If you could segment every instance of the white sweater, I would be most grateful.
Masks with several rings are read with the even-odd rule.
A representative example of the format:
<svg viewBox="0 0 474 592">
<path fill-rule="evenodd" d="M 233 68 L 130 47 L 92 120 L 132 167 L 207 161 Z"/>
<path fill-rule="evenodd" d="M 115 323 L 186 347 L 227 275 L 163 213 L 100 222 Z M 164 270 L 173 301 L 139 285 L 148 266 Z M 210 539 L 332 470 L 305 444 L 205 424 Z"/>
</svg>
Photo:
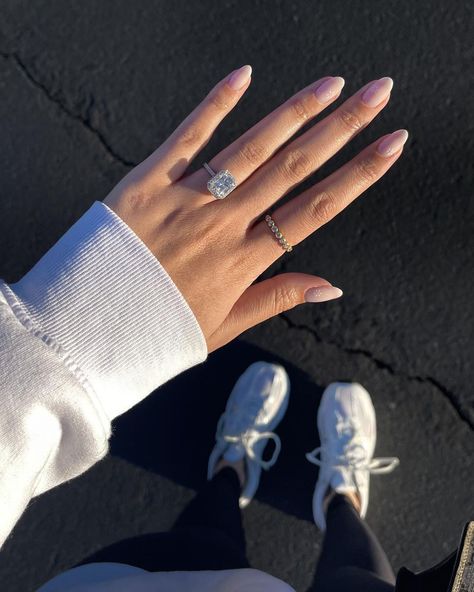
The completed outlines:
<svg viewBox="0 0 474 592">
<path fill-rule="evenodd" d="M 169 275 L 146 246 L 121 219 L 103 203 L 97 201 L 88 210 L 19 282 L 10 285 L 0 280 L 0 548 L 32 498 L 82 473 L 107 454 L 112 420 L 132 407 L 161 385 L 181 372 L 205 360 L 207 356 L 206 341 L 193 313 Z M 79 592 L 119 592 L 123 590 L 181 592 L 192 589 L 197 592 L 258 592 L 289 592 L 291 588 L 279 580 L 256 570 L 234 570 L 218 572 L 153 573 L 117 564 L 94 564 L 73 569 L 55 578 L 41 588 L 41 592 L 64 590 Z"/>
</svg>

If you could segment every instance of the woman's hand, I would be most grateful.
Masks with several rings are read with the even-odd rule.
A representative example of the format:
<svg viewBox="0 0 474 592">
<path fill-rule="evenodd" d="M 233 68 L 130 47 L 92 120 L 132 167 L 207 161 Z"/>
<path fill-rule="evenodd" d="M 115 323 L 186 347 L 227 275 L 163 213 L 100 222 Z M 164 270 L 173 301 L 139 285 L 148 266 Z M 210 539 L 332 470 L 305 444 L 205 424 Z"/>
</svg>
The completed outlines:
<svg viewBox="0 0 474 592">
<path fill-rule="evenodd" d="M 326 77 L 300 91 L 214 157 L 209 164 L 215 172 L 227 168 L 236 179 L 237 187 L 223 200 L 216 200 L 205 185 L 211 176 L 203 167 L 191 174 L 186 174 L 187 167 L 209 140 L 221 121 L 235 106 L 250 84 L 251 68 L 245 65 L 217 84 L 197 107 L 159 148 L 125 177 L 105 199 L 105 203 L 123 219 L 151 250 L 169 274 L 189 304 L 203 331 L 210 352 L 225 344 L 247 329 L 304 301 L 322 301 L 340 296 L 342 292 L 320 277 L 299 273 L 284 273 L 258 283 L 254 280 L 285 252 L 265 222 L 265 214 L 272 208 L 272 217 L 291 245 L 296 245 L 335 216 L 383 175 L 401 155 L 408 133 L 403 129 L 375 141 L 338 170 L 283 205 L 278 206 L 279 199 L 314 172 L 376 117 L 388 102 L 393 82 L 389 77 L 369 83 L 330 114 L 297 138 L 281 148 L 297 131 L 320 113 L 339 96 L 345 81 L 341 78 Z"/>
</svg>

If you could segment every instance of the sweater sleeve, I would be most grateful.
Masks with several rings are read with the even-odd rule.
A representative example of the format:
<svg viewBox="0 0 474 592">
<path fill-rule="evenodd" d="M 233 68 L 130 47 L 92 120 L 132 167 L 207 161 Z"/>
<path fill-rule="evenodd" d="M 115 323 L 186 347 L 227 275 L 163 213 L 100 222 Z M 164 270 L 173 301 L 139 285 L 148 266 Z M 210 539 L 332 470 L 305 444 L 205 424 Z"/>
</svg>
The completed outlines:
<svg viewBox="0 0 474 592">
<path fill-rule="evenodd" d="M 107 453 L 112 419 L 128 410 L 166 381 L 207 358 L 207 348 L 205 338 L 191 309 L 166 271 L 136 234 L 104 203 L 96 201 L 19 282 L 10 285 L 0 279 L 0 518 L 0 547 L 31 498 L 82 473 Z"/>
</svg>

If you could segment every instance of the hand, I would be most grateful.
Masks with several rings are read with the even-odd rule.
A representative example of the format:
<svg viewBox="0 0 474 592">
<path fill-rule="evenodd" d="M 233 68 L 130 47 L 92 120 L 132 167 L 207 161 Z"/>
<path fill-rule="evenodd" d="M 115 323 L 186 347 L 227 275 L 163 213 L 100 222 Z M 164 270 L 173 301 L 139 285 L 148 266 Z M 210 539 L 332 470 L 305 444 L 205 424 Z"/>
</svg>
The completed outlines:
<svg viewBox="0 0 474 592">
<path fill-rule="evenodd" d="M 203 167 L 191 174 L 186 174 L 187 167 L 209 140 L 221 121 L 235 106 L 250 84 L 252 68 L 244 66 L 219 82 L 161 146 L 122 180 L 105 199 L 105 203 L 119 215 L 144 242 L 164 267 L 188 302 L 205 336 L 209 352 L 215 350 L 256 324 L 306 301 L 323 301 L 340 296 L 342 292 L 322 278 L 303 273 L 285 273 L 257 283 L 253 281 L 285 252 L 265 222 L 265 214 L 273 207 L 272 217 L 291 245 L 296 245 L 335 216 L 364 191 L 383 176 L 401 155 L 408 133 L 401 129 L 374 142 L 338 170 L 283 205 L 278 206 L 279 199 L 314 172 L 376 117 L 389 101 L 392 80 L 387 77 L 366 85 L 325 118 L 283 148 L 283 144 L 338 97 L 344 84 L 343 78 L 326 77 L 300 91 L 214 157 L 209 163 L 214 171 L 229 169 L 236 179 L 237 187 L 223 200 L 216 200 L 206 188 L 210 175 Z"/>
</svg>

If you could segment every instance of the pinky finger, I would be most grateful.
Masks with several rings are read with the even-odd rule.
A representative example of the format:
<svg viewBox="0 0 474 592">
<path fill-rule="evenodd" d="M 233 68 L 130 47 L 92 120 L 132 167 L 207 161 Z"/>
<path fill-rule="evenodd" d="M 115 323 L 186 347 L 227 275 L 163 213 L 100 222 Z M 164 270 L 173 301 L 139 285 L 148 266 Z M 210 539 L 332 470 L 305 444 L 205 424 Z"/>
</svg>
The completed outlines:
<svg viewBox="0 0 474 592">
<path fill-rule="evenodd" d="M 316 230 L 331 220 L 386 173 L 400 156 L 408 136 L 407 131 L 402 129 L 382 137 L 367 147 L 355 157 L 323 180 L 275 210 L 272 217 L 289 244 L 296 245 Z M 268 254 L 269 264 L 283 253 L 281 247 L 276 240 L 269 240 L 268 234 L 269 230 L 265 221 L 261 221 L 249 232 L 261 246 L 261 252 Z"/>
<path fill-rule="evenodd" d="M 307 274 L 299 273 L 282 273 L 271 278 L 251 285 L 241 296 L 234 305 L 224 322 L 219 328 L 208 340 L 208 348 L 210 352 L 224 345 L 239 335 L 244 331 L 268 319 L 305 302 L 322 302 L 336 298 L 342 295 L 342 291 L 332 285 L 325 279 Z"/>
</svg>

